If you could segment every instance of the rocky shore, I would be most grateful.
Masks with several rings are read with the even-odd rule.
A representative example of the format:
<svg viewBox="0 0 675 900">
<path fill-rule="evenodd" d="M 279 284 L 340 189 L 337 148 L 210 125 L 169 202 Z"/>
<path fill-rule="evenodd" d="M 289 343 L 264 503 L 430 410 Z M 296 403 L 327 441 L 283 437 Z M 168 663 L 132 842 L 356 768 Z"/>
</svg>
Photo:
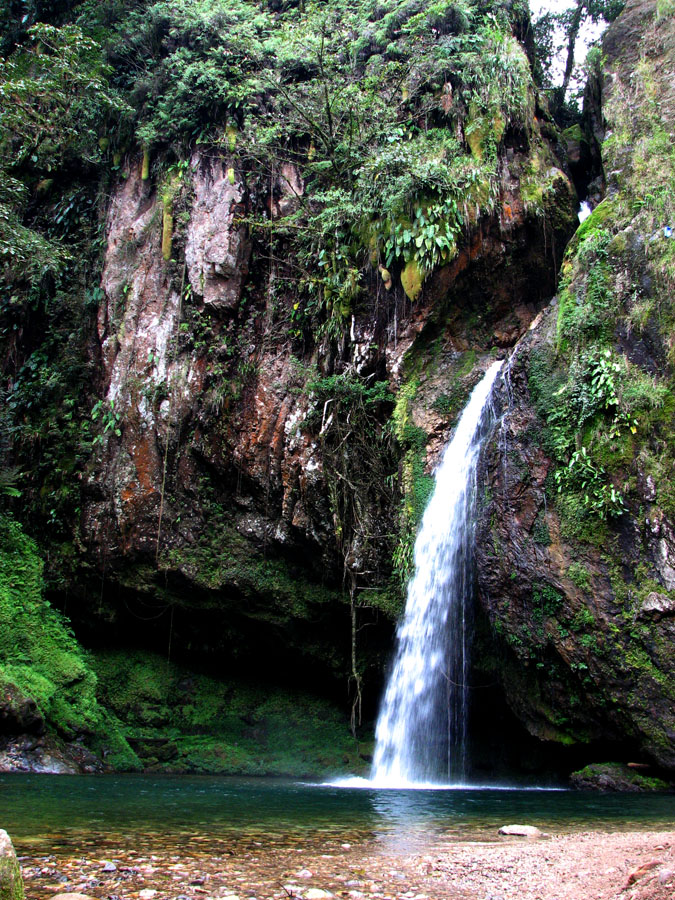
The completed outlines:
<svg viewBox="0 0 675 900">
<path fill-rule="evenodd" d="M 52 841 L 47 855 L 42 839 L 34 845 L 17 843 L 28 898 L 38 900 L 84 900 L 82 896 L 98 900 L 281 900 L 288 898 L 308 900 L 528 900 L 672 900 L 675 889 L 675 831 L 588 832 L 520 837 L 498 836 L 497 827 L 488 839 L 460 841 L 442 837 L 420 847 L 409 834 L 376 834 L 360 839 L 341 829 L 319 838 L 258 835 L 219 840 L 195 834 L 124 836 L 103 841 L 92 835 L 76 845 L 64 837 Z"/>
</svg>

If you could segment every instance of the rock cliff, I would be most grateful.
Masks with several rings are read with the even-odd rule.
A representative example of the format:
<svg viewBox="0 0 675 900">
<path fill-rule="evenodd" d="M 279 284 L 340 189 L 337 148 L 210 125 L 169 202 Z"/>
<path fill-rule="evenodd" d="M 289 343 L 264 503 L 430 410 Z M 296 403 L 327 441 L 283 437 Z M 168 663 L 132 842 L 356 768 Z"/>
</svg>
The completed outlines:
<svg viewBox="0 0 675 900">
<path fill-rule="evenodd" d="M 88 465 L 79 537 L 98 575 L 74 582 L 82 616 L 93 631 L 97 619 L 123 631 L 144 608 L 172 610 L 174 647 L 201 643 L 207 655 L 224 654 L 244 670 L 251 666 L 266 672 L 277 666 L 296 674 L 310 664 L 317 680 L 349 678 L 351 636 L 350 595 L 358 611 L 358 629 L 369 623 L 373 637 L 358 643 L 359 669 L 369 669 L 367 704 L 374 709 L 383 658 L 400 601 L 400 588 L 391 571 L 398 530 L 407 550 L 428 489 L 430 469 L 470 389 L 493 354 L 513 345 L 555 287 L 555 272 L 575 211 L 574 188 L 539 135 L 533 147 L 507 147 L 500 159 L 497 207 L 468 227 L 452 263 L 434 272 L 413 304 L 400 283 L 387 287 L 375 266 L 367 275 L 369 288 L 337 343 L 326 339 L 304 346 L 288 325 L 294 299 L 261 245 L 238 222 L 254 203 L 242 173 L 231 179 L 229 162 L 194 153 L 174 202 L 184 215 L 173 236 L 175 259 L 163 260 L 161 243 L 162 197 L 133 160 L 108 209 L 102 303 L 98 319 L 106 429 Z M 278 204 L 291 203 L 302 193 L 302 174 L 289 168 L 279 176 Z M 528 207 L 524 174 L 545 159 L 541 203 Z M 94 577 L 103 579 L 97 604 L 88 601 Z M 398 521 L 401 498 L 410 506 L 406 522 Z M 386 426 L 393 409 L 396 426 Z"/>
<path fill-rule="evenodd" d="M 602 116 L 593 116 L 607 184 L 605 197 L 579 229 L 564 258 L 559 296 L 518 346 L 510 362 L 507 410 L 486 458 L 487 491 L 478 536 L 480 600 L 503 649 L 501 675 L 509 705 L 532 733 L 547 741 L 589 744 L 590 756 L 599 754 L 593 742 L 610 742 L 619 758 L 635 757 L 670 770 L 675 766 L 675 673 L 672 650 L 675 637 L 673 510 L 671 495 L 673 413 L 672 323 L 673 251 L 669 228 L 672 218 L 673 154 L 653 155 L 675 128 L 672 71 L 675 32 L 673 20 L 657 3 L 631 1 L 605 37 L 603 67 L 593 93 L 602 97 Z"/>
</svg>

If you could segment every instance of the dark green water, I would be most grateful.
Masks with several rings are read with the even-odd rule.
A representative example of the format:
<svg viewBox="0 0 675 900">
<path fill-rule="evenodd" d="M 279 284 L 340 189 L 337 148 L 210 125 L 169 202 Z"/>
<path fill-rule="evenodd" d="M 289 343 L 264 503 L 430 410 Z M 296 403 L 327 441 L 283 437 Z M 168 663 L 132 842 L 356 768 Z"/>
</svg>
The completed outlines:
<svg viewBox="0 0 675 900">
<path fill-rule="evenodd" d="M 386 840 L 398 834 L 428 839 L 441 835 L 467 839 L 493 837 L 500 825 L 516 822 L 536 825 L 546 831 L 613 830 L 672 827 L 675 820 L 675 795 L 606 795 L 566 791 L 520 790 L 428 790 L 405 791 L 339 788 L 276 780 L 199 777 L 1 775 L 0 780 L 0 824 L 22 845 L 77 842 L 84 835 L 107 840 L 123 834 L 128 841 L 148 836 L 199 834 L 207 838 L 261 839 L 272 843 L 348 835 L 353 840 L 381 837 Z"/>
</svg>

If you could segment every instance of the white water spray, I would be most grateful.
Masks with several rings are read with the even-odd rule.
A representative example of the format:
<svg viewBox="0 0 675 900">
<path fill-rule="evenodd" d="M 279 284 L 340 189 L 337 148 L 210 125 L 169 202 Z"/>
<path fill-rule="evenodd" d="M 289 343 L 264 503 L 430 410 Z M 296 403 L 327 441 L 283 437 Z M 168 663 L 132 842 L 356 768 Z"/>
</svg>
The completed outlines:
<svg viewBox="0 0 675 900">
<path fill-rule="evenodd" d="M 584 222 L 591 214 L 592 210 L 589 203 L 583 200 L 580 205 L 577 215 L 580 224 Z"/>
<path fill-rule="evenodd" d="M 415 574 L 409 585 L 405 614 L 398 630 L 395 659 L 378 719 L 371 782 L 372 786 L 418 786 L 439 781 L 462 784 L 466 773 L 469 657 L 473 579 L 473 545 L 476 472 L 481 442 L 493 420 L 490 397 L 502 363 L 496 362 L 474 390 L 436 472 L 434 492 L 422 520 L 414 550 Z"/>
</svg>

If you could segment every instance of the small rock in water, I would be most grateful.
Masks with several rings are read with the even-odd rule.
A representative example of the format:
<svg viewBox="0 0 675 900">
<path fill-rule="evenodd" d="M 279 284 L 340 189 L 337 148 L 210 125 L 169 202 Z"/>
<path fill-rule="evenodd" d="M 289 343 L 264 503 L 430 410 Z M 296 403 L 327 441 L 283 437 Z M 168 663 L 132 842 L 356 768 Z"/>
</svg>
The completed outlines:
<svg viewBox="0 0 675 900">
<path fill-rule="evenodd" d="M 537 827 L 528 825 L 512 824 L 513 825 L 502 826 L 499 830 L 499 834 L 506 835 L 532 837 L 540 836 L 542 833 Z"/>
</svg>

